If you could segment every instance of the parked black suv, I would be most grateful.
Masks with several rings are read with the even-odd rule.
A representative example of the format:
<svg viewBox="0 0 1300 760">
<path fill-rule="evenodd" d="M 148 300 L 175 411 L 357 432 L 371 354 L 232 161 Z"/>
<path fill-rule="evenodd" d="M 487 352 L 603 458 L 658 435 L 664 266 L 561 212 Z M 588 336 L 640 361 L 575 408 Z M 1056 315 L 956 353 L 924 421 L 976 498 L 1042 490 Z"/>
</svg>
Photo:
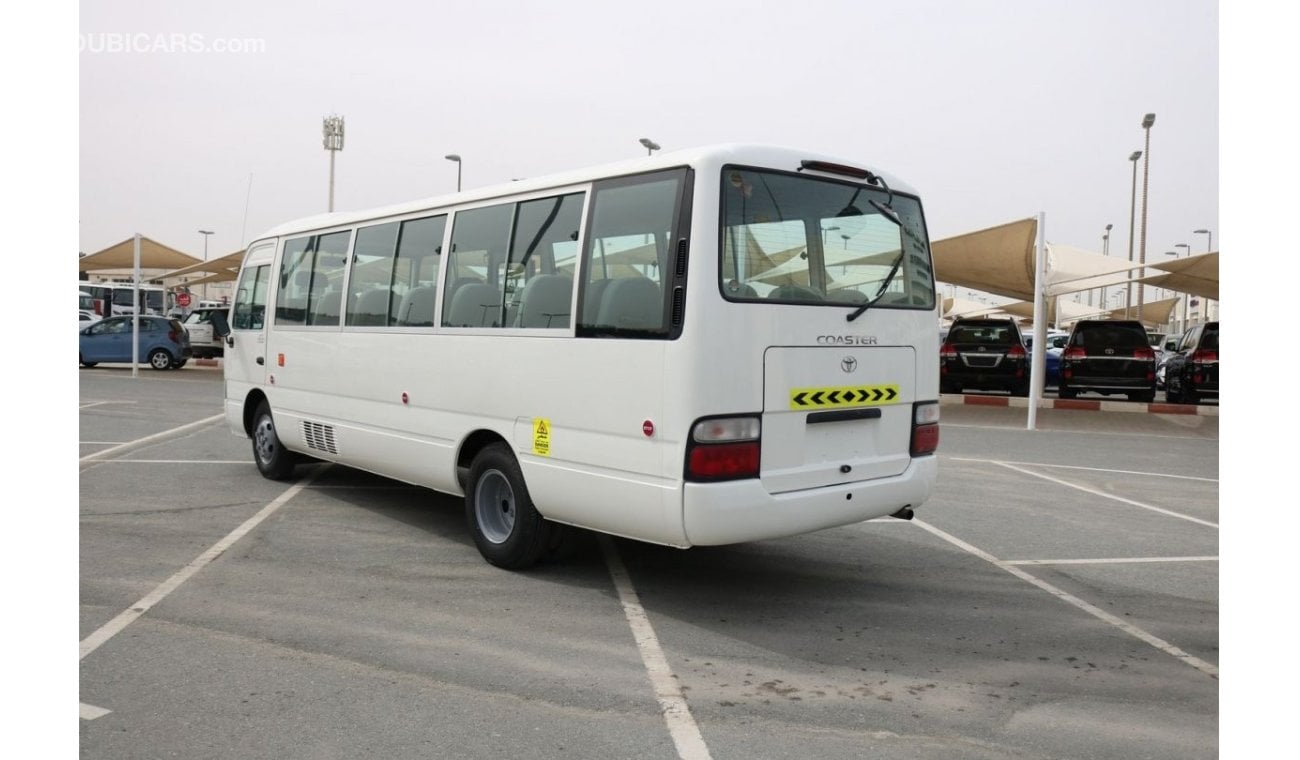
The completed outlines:
<svg viewBox="0 0 1300 760">
<path fill-rule="evenodd" d="M 956 319 L 950 327 L 940 350 L 940 392 L 945 393 L 959 393 L 964 388 L 1004 390 L 1018 396 L 1027 396 L 1030 383 L 1028 357 L 1021 333 L 1015 321 L 1011 319 L 984 318 Z"/>
<path fill-rule="evenodd" d="M 1135 320 L 1081 320 L 1075 323 L 1061 358 L 1058 394 L 1061 399 L 1075 398 L 1079 392 L 1090 391 L 1108 395 L 1124 393 L 1132 400 L 1150 402 L 1155 398 L 1156 356 L 1143 325 Z"/>
<path fill-rule="evenodd" d="M 1219 321 L 1212 321 L 1189 328 L 1180 339 L 1175 350 L 1167 359 L 1165 374 L 1165 398 L 1170 403 L 1198 403 L 1206 396 L 1217 398 L 1219 393 L 1218 373 Z"/>
</svg>

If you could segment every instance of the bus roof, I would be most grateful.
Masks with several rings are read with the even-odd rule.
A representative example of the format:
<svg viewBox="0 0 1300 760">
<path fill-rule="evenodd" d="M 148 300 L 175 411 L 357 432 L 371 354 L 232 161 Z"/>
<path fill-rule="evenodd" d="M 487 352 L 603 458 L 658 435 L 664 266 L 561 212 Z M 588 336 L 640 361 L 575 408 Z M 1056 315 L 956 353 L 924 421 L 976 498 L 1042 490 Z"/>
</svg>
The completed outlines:
<svg viewBox="0 0 1300 760">
<path fill-rule="evenodd" d="M 788 165 L 791 170 L 799 169 L 801 160 L 817 160 L 869 169 L 882 177 L 892 190 L 915 195 L 914 190 L 892 175 L 863 165 L 859 160 L 778 146 L 736 143 L 706 146 L 665 153 L 484 187 L 452 194 L 445 194 L 388 206 L 358 211 L 326 213 L 302 218 L 276 226 L 255 237 L 253 241 L 314 230 L 347 225 L 417 212 L 421 210 L 451 206 L 586 182 L 601 178 L 635 174 L 685 165 L 721 165 L 727 163 L 753 164 L 776 167 Z"/>
</svg>

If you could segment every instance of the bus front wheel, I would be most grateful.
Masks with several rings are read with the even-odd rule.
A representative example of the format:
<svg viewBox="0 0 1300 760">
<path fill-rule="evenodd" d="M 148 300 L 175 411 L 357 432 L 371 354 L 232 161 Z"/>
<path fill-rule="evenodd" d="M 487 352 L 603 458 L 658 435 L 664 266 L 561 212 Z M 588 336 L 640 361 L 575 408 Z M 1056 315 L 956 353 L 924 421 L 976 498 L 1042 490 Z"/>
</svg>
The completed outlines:
<svg viewBox="0 0 1300 760">
<path fill-rule="evenodd" d="M 274 480 L 284 480 L 290 477 L 297 462 L 297 457 L 291 452 L 285 449 L 279 440 L 269 405 L 264 400 L 258 407 L 255 413 L 252 435 L 253 452 L 258 469 L 264 477 Z"/>
<path fill-rule="evenodd" d="M 552 527 L 536 510 L 531 500 L 518 463 L 510 449 L 502 442 L 485 447 L 472 461 L 466 494 L 466 519 L 477 548 L 489 563 L 507 569 L 521 569 L 533 565 L 549 547 Z"/>
</svg>

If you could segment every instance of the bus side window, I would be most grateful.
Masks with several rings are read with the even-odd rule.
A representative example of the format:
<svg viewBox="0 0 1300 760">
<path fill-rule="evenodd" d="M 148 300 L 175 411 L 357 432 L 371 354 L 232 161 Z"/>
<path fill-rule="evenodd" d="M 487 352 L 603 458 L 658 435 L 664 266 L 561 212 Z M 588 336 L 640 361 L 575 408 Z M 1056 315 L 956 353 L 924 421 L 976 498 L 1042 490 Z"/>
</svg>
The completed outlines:
<svg viewBox="0 0 1300 760">
<path fill-rule="evenodd" d="M 448 282 L 466 279 L 479 282 L 460 286 L 452 296 L 443 299 L 442 325 L 446 327 L 501 327 L 503 322 L 506 279 L 499 270 L 506 258 L 515 205 L 509 203 L 457 212 L 452 220 L 451 250 L 448 256 L 446 277 Z"/>
<path fill-rule="evenodd" d="M 352 258 L 347 302 L 349 306 L 345 320 L 348 326 L 387 326 L 391 310 L 392 290 L 397 239 L 400 225 L 395 222 L 359 228 Z"/>
<path fill-rule="evenodd" d="M 260 330 L 263 326 L 265 307 L 269 281 L 269 266 L 263 265 L 244 272 L 235 295 L 232 329 Z"/>
<path fill-rule="evenodd" d="M 628 179 L 622 178 L 596 185 L 592 216 L 582 253 L 582 295 L 578 326 L 580 335 L 592 336 L 668 338 L 668 310 L 666 301 L 672 274 L 665 275 L 667 252 L 676 248 L 667 243 L 673 239 L 682 172 L 673 171 Z"/>
</svg>

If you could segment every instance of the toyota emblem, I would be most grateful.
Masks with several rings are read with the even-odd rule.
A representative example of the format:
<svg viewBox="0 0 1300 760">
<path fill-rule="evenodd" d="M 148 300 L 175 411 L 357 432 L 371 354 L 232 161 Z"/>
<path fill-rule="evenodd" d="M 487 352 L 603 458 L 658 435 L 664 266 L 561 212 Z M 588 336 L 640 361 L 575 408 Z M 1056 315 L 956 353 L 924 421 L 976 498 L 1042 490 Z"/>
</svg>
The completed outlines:
<svg viewBox="0 0 1300 760">
<path fill-rule="evenodd" d="M 846 373 L 851 373 L 855 371 L 858 362 L 853 356 L 847 356 L 841 362 L 841 368 Z"/>
</svg>

